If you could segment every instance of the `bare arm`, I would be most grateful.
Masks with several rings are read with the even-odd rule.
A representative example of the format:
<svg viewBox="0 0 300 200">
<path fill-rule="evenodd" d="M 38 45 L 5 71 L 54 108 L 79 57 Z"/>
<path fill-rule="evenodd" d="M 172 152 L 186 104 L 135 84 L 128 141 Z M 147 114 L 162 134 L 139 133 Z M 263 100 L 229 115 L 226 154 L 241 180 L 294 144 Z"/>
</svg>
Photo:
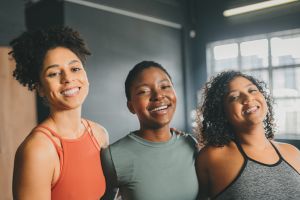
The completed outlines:
<svg viewBox="0 0 300 200">
<path fill-rule="evenodd" d="M 209 196 L 209 173 L 207 169 L 207 161 L 205 157 L 205 151 L 204 153 L 202 149 L 197 156 L 196 161 L 196 171 L 198 179 L 199 185 L 199 190 L 198 199 L 201 200 L 207 200 Z"/>
<path fill-rule="evenodd" d="M 44 135 L 40 134 L 32 133 L 22 144 L 18 149 L 16 153 L 15 158 L 13 178 L 13 193 L 14 199 L 19 200 L 51 200 L 51 187 L 52 179 L 54 171 L 54 155 L 57 155 L 54 147 L 48 140 Z"/>
</svg>

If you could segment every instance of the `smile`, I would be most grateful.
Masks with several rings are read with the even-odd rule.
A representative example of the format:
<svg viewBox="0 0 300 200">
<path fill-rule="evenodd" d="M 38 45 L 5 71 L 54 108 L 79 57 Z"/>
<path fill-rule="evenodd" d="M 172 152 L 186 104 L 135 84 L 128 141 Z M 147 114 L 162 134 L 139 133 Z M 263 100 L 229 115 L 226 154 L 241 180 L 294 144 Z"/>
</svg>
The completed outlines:
<svg viewBox="0 0 300 200">
<path fill-rule="evenodd" d="M 73 96 L 77 94 L 79 92 L 80 88 L 79 87 L 75 87 L 75 88 L 68 89 L 61 92 L 61 93 L 63 96 L 67 96 L 68 97 L 69 96 Z"/>
<path fill-rule="evenodd" d="M 148 111 L 152 112 L 155 112 L 167 109 L 169 107 L 166 105 L 162 105 L 164 106 L 161 106 L 154 108 Z"/>
<path fill-rule="evenodd" d="M 247 109 L 248 110 L 243 111 L 243 114 L 250 114 L 255 112 L 260 108 L 258 106 L 254 106 Z"/>
</svg>

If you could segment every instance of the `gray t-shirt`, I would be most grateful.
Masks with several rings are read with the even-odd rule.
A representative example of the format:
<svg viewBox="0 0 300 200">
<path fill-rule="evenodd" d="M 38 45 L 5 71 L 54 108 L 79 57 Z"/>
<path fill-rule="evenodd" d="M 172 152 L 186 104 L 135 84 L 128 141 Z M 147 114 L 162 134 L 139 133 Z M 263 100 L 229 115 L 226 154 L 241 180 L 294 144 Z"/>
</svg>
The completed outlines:
<svg viewBox="0 0 300 200">
<path fill-rule="evenodd" d="M 139 137 L 133 133 L 128 134 L 128 135 L 111 145 L 106 149 L 102 151 L 101 156 L 103 169 L 107 180 L 107 190 L 108 194 L 112 188 L 119 187 L 123 200 L 196 200 L 198 192 L 198 183 L 194 163 L 197 150 L 195 146 L 196 144 L 192 137 L 188 134 L 182 135 L 173 134 L 170 140 L 166 142 L 150 142 Z"/>
</svg>

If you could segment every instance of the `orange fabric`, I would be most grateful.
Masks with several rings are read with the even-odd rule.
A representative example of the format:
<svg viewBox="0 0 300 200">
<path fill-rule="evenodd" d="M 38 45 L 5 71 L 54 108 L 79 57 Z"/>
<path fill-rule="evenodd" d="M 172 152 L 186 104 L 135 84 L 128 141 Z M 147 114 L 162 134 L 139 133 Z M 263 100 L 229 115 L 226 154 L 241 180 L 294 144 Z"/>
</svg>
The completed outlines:
<svg viewBox="0 0 300 200">
<path fill-rule="evenodd" d="M 44 126 L 39 126 L 46 129 L 51 132 L 51 134 L 59 139 L 61 143 L 62 147 L 61 149 L 55 142 L 48 134 L 43 131 L 42 132 L 49 137 L 54 144 L 60 159 L 61 170 L 59 180 L 52 186 L 51 197 L 52 200 L 99 200 L 103 195 L 105 191 L 106 184 L 102 169 L 100 158 L 99 146 L 92 133 L 87 130 L 85 132 L 80 138 L 76 139 L 66 139 L 62 138 L 52 130 Z"/>
</svg>

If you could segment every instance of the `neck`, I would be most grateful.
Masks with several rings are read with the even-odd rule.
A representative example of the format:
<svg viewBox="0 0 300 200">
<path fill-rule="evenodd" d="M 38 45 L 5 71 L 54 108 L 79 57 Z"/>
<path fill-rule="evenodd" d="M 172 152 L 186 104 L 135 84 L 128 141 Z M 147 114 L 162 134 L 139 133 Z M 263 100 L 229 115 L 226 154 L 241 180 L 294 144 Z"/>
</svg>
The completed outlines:
<svg viewBox="0 0 300 200">
<path fill-rule="evenodd" d="M 269 145 L 268 139 L 266 138 L 265 133 L 263 126 L 259 126 L 261 127 L 258 127 L 244 131 L 236 131 L 236 135 L 238 139 L 241 144 L 249 147 L 253 147 L 258 149 L 262 149 Z"/>
<path fill-rule="evenodd" d="M 143 128 L 142 129 L 141 127 L 137 134 L 137 135 L 143 138 L 144 139 L 154 142 L 164 142 L 168 141 L 171 137 L 170 128 L 169 126 L 165 126 L 157 129 Z"/>
<path fill-rule="evenodd" d="M 63 137 L 72 139 L 77 138 L 82 134 L 85 128 L 82 123 L 81 120 L 81 106 L 80 108 L 69 110 L 51 110 L 49 118 L 47 120 L 50 125 L 54 128 L 57 133 L 58 134 Z"/>
</svg>

